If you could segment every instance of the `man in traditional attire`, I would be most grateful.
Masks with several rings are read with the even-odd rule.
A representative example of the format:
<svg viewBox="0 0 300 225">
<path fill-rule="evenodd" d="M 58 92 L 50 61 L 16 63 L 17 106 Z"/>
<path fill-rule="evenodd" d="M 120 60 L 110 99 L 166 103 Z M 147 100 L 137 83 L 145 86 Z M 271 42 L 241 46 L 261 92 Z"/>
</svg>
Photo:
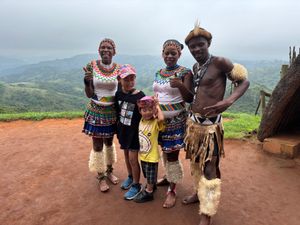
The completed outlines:
<svg viewBox="0 0 300 225">
<path fill-rule="evenodd" d="M 222 118 L 221 114 L 245 93 L 249 86 L 249 82 L 247 79 L 247 70 L 241 64 L 234 64 L 229 60 L 223 57 L 214 56 L 209 53 L 209 48 L 211 43 L 212 37 L 211 33 L 196 24 L 194 29 L 187 35 L 185 42 L 196 61 L 197 61 L 193 67 L 194 97 L 187 122 L 187 128 L 184 142 L 187 156 L 190 160 L 191 168 L 191 172 L 194 179 L 195 193 L 182 199 L 184 204 L 194 203 L 200 201 L 200 225 L 207 225 L 211 223 L 211 217 L 216 214 L 221 192 L 221 185 L 219 163 L 220 157 L 224 155 Z M 227 98 L 224 98 L 227 78 L 233 82 L 234 90 Z"/>
</svg>

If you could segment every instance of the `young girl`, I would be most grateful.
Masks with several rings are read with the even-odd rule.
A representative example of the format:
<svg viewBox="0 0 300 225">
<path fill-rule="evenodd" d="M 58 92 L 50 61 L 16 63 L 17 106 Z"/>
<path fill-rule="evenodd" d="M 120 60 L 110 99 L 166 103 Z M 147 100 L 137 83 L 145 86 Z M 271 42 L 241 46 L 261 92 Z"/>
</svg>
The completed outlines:
<svg viewBox="0 0 300 225">
<path fill-rule="evenodd" d="M 140 168 L 138 160 L 138 154 L 140 147 L 139 142 L 138 129 L 141 116 L 138 110 L 137 101 L 146 95 L 143 92 L 135 89 L 136 70 L 130 65 L 126 64 L 120 67 L 120 73 L 118 79 L 121 85 L 120 89 L 116 94 L 116 107 L 118 118 L 117 131 L 117 135 L 121 147 L 124 151 L 125 161 L 128 173 L 128 178 L 121 184 L 121 188 L 126 190 L 129 189 L 125 194 L 124 197 L 127 200 L 132 200 L 138 195 L 141 190 L 141 186 L 139 182 L 140 176 Z"/>
<path fill-rule="evenodd" d="M 164 128 L 163 120 L 164 122 L 164 116 L 160 108 L 158 102 L 154 98 L 149 96 L 145 96 L 145 97 L 138 101 L 139 110 L 142 116 L 139 126 L 140 157 L 142 170 L 145 178 L 147 179 L 147 184 L 145 189 L 133 200 L 138 203 L 141 203 L 153 200 L 153 192 L 157 181 L 158 163 L 159 159 L 158 142 L 158 135 L 160 130 L 161 132 Z"/>
</svg>

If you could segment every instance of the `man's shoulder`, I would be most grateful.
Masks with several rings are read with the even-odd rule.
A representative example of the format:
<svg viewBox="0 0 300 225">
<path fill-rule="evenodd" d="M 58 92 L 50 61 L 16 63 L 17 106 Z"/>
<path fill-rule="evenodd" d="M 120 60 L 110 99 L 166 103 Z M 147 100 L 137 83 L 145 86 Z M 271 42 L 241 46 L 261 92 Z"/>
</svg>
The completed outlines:
<svg viewBox="0 0 300 225">
<path fill-rule="evenodd" d="M 220 64 L 229 62 L 231 61 L 227 58 L 220 56 L 213 56 L 213 58 L 212 62 L 216 64 Z"/>
<path fill-rule="evenodd" d="M 231 61 L 227 58 L 219 56 L 214 56 L 213 60 L 212 61 L 213 65 L 221 71 L 225 73 L 229 72 L 233 69 L 233 65 Z"/>
</svg>

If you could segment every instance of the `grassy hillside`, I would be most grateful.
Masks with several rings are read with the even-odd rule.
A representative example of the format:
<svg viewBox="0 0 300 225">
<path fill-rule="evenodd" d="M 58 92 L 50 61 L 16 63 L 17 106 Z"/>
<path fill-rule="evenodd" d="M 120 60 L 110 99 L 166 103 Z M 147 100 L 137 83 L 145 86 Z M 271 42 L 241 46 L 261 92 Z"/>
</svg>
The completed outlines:
<svg viewBox="0 0 300 225">
<path fill-rule="evenodd" d="M 8 113 L 0 114 L 0 121 L 3 122 L 9 122 L 17 120 L 30 120 L 39 121 L 45 119 L 68 119 L 79 118 L 83 118 L 84 112 L 85 111 L 69 111 L 67 112 L 36 112 L 16 113 Z"/>
<path fill-rule="evenodd" d="M 256 116 L 244 113 L 231 113 L 225 112 L 227 113 L 223 113 L 224 121 L 225 138 L 229 138 L 238 139 L 240 138 L 249 136 L 249 134 L 256 133 L 260 123 L 261 118 L 260 116 Z"/>
<path fill-rule="evenodd" d="M 238 139 L 249 136 L 249 133 L 256 133 L 252 131 L 256 131 L 258 127 L 260 122 L 260 118 L 261 117 L 243 113 L 223 113 L 224 122 L 225 138 L 229 138 Z M 32 120 L 55 119 L 60 119 L 64 118 L 65 119 L 82 118 L 84 113 L 83 111 L 75 111 L 71 112 L 34 112 L 20 113 L 10 114 L 12 113 L 4 114 L 0 114 L 0 121 L 7 122 L 17 120 Z"/>
<path fill-rule="evenodd" d="M 10 84 L 0 83 L 0 113 L 23 112 L 36 111 L 40 112 L 47 111 L 59 111 L 74 110 L 83 109 L 87 99 L 83 97 L 82 90 L 71 87 L 65 88 L 69 91 L 64 91 L 64 85 L 59 85 L 54 82 L 44 83 L 32 83 L 28 82 L 22 83 L 16 83 Z M 76 92 L 81 93 L 75 95 Z"/>
<path fill-rule="evenodd" d="M 81 55 L 70 58 L 57 60 L 48 61 L 30 65 L 18 66 L 14 68 L 6 69 L 0 69 L 0 113 L 10 112 L 51 111 L 59 111 L 82 110 L 88 99 L 85 96 L 84 92 L 82 67 L 92 59 L 97 58 L 97 55 Z M 268 91 L 272 90 L 279 79 L 279 73 L 280 67 L 283 62 L 279 61 L 240 61 L 249 69 L 249 78 L 251 82 L 250 88 L 242 98 L 232 106 L 229 110 L 233 112 L 241 112 L 254 113 L 259 99 L 259 91 L 262 89 Z M 136 67 L 138 72 L 137 79 L 137 88 L 144 91 L 147 94 L 152 94 L 152 85 L 154 75 L 157 69 L 163 66 L 161 58 L 153 56 L 133 56 L 119 55 L 114 59 L 121 64 L 126 63 L 132 64 Z M 227 96 L 230 91 L 230 85 L 228 82 L 227 91 Z M 184 64 L 192 65 L 195 62 L 191 61 Z"/>
</svg>

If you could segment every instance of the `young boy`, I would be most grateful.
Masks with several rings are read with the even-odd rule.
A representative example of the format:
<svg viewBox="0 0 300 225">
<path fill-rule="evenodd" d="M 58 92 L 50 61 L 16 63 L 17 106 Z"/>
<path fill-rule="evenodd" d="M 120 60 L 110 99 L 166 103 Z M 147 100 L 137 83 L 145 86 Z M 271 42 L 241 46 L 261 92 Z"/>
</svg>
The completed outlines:
<svg viewBox="0 0 300 225">
<path fill-rule="evenodd" d="M 158 135 L 160 130 L 161 132 L 164 128 L 163 120 L 164 122 L 164 116 L 157 102 L 154 98 L 149 96 L 145 96 L 140 100 L 138 102 L 139 110 L 142 116 L 139 127 L 140 156 L 142 170 L 145 178 L 147 179 L 147 184 L 144 190 L 138 194 L 134 201 L 138 203 L 141 203 L 153 200 L 153 193 L 157 180 L 158 163 L 159 159 L 158 144 Z"/>
<path fill-rule="evenodd" d="M 138 100 L 145 96 L 143 92 L 135 89 L 136 70 L 130 65 L 126 64 L 121 66 L 119 75 L 117 80 L 121 83 L 121 87 L 116 93 L 116 107 L 118 118 L 117 131 L 117 135 L 121 147 L 124 151 L 124 156 L 128 174 L 128 178 L 121 184 L 121 189 L 128 190 L 123 197 L 127 200 L 132 200 L 139 194 L 141 190 L 141 186 L 139 182 L 140 176 L 140 168 L 138 160 L 138 154 L 140 147 L 139 142 L 138 129 L 141 116 L 138 110 L 137 103 Z"/>
</svg>

